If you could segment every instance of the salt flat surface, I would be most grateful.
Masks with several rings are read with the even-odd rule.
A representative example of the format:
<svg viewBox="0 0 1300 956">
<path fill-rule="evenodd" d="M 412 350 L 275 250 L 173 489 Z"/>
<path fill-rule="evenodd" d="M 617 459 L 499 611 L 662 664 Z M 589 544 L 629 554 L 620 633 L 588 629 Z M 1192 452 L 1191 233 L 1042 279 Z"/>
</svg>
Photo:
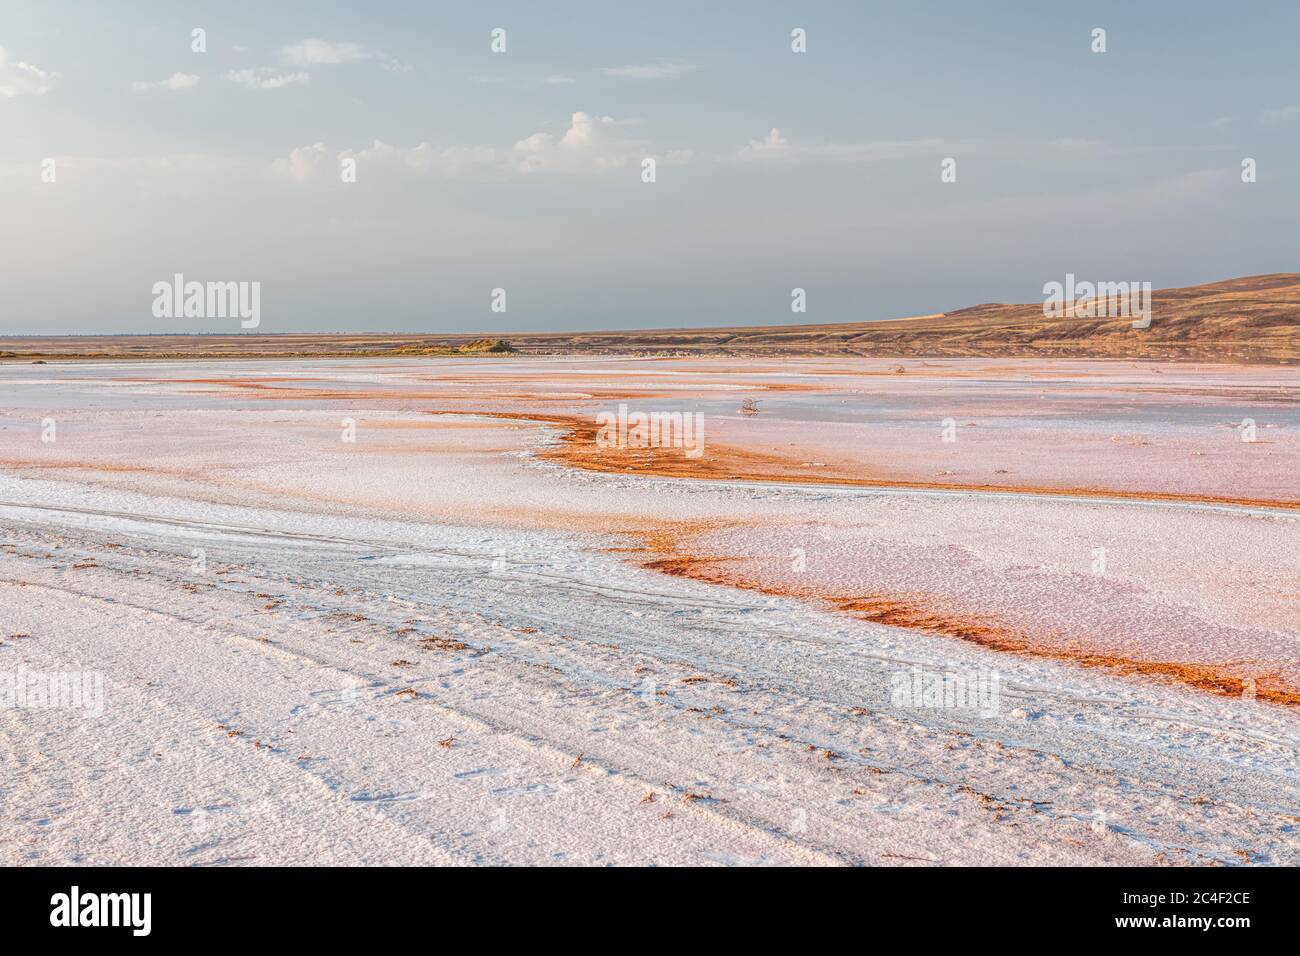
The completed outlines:
<svg viewBox="0 0 1300 956">
<path fill-rule="evenodd" d="M 120 363 L 0 367 L 0 672 L 102 674 L 103 711 L 0 706 L 0 862 L 221 864 L 346 863 L 800 864 L 1109 863 L 1300 863 L 1300 783 L 1296 708 L 992 649 L 935 633 L 861 620 L 801 594 L 922 594 L 1047 642 L 1296 678 L 1300 590 L 1296 512 L 1263 509 L 682 480 L 579 471 L 536 458 L 556 428 L 469 414 L 476 409 L 593 413 L 624 391 L 660 391 L 670 375 L 684 403 L 726 384 L 747 395 L 764 378 L 822 387 L 831 376 L 879 382 L 879 418 L 841 411 L 842 392 L 765 393 L 761 442 L 794 443 L 811 457 L 840 449 L 833 428 L 893 430 L 914 471 L 939 471 L 951 449 L 927 437 L 949 387 L 1001 416 L 1007 453 L 1024 444 L 1034 484 L 1086 485 L 1060 469 L 1089 467 L 1076 445 L 1106 451 L 1087 478 L 1226 495 L 1245 482 L 1254 498 L 1295 496 L 1294 373 L 1284 369 L 1149 372 L 1123 363 L 1066 362 L 1046 370 L 999 363 L 951 363 L 927 386 L 881 369 L 753 364 L 737 372 L 701 362 Z M 747 586 L 712 584 L 643 567 L 639 534 L 667 527 Z M 979 709 L 898 702 L 898 683 L 915 675 L 998 675 L 996 706 Z M 1168 401 L 1116 411 L 1079 393 L 1048 430 L 1023 396 L 1031 388 L 1146 390 L 1159 375 Z M 1241 452 L 1215 421 L 1245 406 L 1277 441 Z M 1176 464 L 1180 450 L 1270 454 L 1226 476 Z M 709 412 L 710 434 L 745 441 L 734 395 Z M 956 460 L 977 475 L 1002 459 L 986 450 Z M 1165 459 L 1160 473 L 1123 457 L 1155 447 Z M 1111 442 L 1110 433 L 1151 435 L 1152 446 Z"/>
</svg>

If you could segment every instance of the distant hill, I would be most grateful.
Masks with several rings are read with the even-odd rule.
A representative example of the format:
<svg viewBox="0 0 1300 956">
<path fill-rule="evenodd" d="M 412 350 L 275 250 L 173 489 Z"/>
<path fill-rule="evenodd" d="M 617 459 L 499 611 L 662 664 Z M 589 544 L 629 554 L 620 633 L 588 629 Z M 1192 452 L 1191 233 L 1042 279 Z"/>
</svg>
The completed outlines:
<svg viewBox="0 0 1300 956">
<path fill-rule="evenodd" d="M 663 350 L 682 353 L 821 354 L 856 354 L 887 357 L 996 356 L 1075 356 L 1300 361 L 1300 274 L 1279 274 L 1241 278 L 1191 287 L 1153 291 L 1150 328 L 1134 329 L 1130 318 L 1046 318 L 1042 303 L 979 305 L 942 314 L 887 321 L 794 326 L 615 332 L 513 337 L 517 347 L 527 351 L 543 349 L 610 352 Z"/>
<path fill-rule="evenodd" d="M 530 353 L 593 353 L 659 355 L 861 355 L 893 357 L 1024 356 L 1140 358 L 1283 362 L 1300 361 L 1300 274 L 1272 274 L 1153 292 L 1151 327 L 1134 330 L 1130 318 L 1045 317 L 1042 304 L 983 304 L 946 313 L 879 322 L 699 329 L 662 329 L 598 332 L 511 333 L 508 341 L 475 335 L 367 334 L 243 334 L 0 338 L 0 354 L 15 353 L 8 361 L 76 357 L 136 357 L 140 358 L 346 356 Z"/>
</svg>

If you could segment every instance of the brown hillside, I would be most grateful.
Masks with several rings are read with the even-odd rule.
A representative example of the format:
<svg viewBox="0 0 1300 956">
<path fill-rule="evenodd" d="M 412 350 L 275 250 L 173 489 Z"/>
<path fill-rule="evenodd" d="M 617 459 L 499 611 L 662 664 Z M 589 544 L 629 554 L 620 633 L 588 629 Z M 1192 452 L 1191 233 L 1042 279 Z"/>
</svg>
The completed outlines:
<svg viewBox="0 0 1300 956">
<path fill-rule="evenodd" d="M 1276 274 L 1240 278 L 1190 287 L 1154 291 L 1151 327 L 1135 331 L 1129 318 L 1046 318 L 1041 303 L 979 305 L 947 313 L 880 322 L 699 329 L 662 329 L 598 332 L 510 333 L 508 346 L 487 349 L 482 334 L 270 334 L 35 337 L 0 339 L 0 354 L 15 353 L 8 361 L 81 357 L 193 358 L 443 354 L 512 351 L 523 353 L 693 354 L 929 356 L 1052 356 L 1282 362 L 1300 361 L 1300 274 Z"/>
</svg>

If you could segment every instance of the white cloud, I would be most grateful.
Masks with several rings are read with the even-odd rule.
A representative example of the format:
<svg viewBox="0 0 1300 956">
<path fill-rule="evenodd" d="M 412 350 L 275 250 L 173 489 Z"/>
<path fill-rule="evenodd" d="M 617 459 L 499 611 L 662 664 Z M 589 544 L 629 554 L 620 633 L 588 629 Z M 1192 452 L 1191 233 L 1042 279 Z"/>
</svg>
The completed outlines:
<svg viewBox="0 0 1300 956">
<path fill-rule="evenodd" d="M 607 116 L 594 116 L 579 110 L 571 115 L 569 127 L 558 140 L 550 133 L 538 132 L 515 143 L 511 166 L 516 171 L 526 173 L 542 171 L 574 173 L 597 172 L 625 167 L 650 157 L 669 165 L 683 165 L 692 159 L 692 151 L 683 149 L 656 153 L 643 141 L 623 138 L 618 132 L 626 123 Z"/>
<path fill-rule="evenodd" d="M 747 146 L 741 148 L 738 154 L 739 159 L 750 161 L 754 160 L 787 159 L 792 155 L 788 141 L 781 133 L 779 129 L 774 127 L 760 140 L 751 140 Z"/>
<path fill-rule="evenodd" d="M 642 80 L 662 79 L 676 77 L 698 69 L 698 67 L 675 59 L 665 58 L 657 58 L 649 63 L 612 68 L 604 68 L 601 72 L 609 76 Z"/>
<path fill-rule="evenodd" d="M 559 143 L 563 146 L 577 148 L 589 146 L 595 143 L 601 127 L 613 126 L 615 122 L 612 117 L 606 116 L 597 119 L 584 112 L 575 112 L 571 117 L 571 124 Z"/>
<path fill-rule="evenodd" d="M 272 165 L 273 171 L 296 181 L 303 182 L 312 178 L 315 174 L 323 169 L 329 156 L 329 150 L 324 143 L 319 142 L 312 145 L 293 149 L 287 158 L 278 159 Z"/>
<path fill-rule="evenodd" d="M 573 78 L 563 75 L 551 75 L 546 77 L 543 82 L 548 85 L 568 85 L 576 82 Z"/>
<path fill-rule="evenodd" d="M 404 173 L 452 177 L 474 174 L 502 175 L 539 172 L 594 173 L 639 164 L 643 158 L 654 157 L 662 165 L 679 166 L 689 163 L 694 155 L 688 148 L 655 152 L 645 142 L 623 138 L 616 133 L 623 124 L 609 116 L 594 116 L 581 111 L 571 114 L 569 125 L 559 137 L 540 131 L 517 141 L 509 150 L 487 145 L 456 145 L 437 147 L 425 142 L 409 148 L 392 145 L 379 140 L 359 150 L 346 149 L 334 155 L 323 143 L 300 147 L 272 164 L 272 172 L 304 183 L 320 175 L 336 176 L 341 159 L 356 159 L 359 180 Z"/>
<path fill-rule="evenodd" d="M 413 147 L 403 148 L 375 140 L 371 145 L 358 150 L 346 149 L 335 154 L 323 143 L 296 148 L 287 157 L 276 160 L 271 166 L 273 173 L 301 182 L 311 181 L 323 176 L 337 176 L 344 159 L 356 159 L 359 180 L 378 176 L 388 177 L 404 172 L 455 177 L 474 170 L 501 168 L 500 157 L 497 150 L 489 146 L 457 145 L 439 148 L 423 142 Z"/>
<path fill-rule="evenodd" d="M 280 51 L 281 60 L 289 65 L 299 67 L 338 64 L 372 59 L 376 54 L 357 43 L 349 42 L 332 42 L 317 38 L 309 38 L 284 47 Z"/>
<path fill-rule="evenodd" d="M 492 167 L 498 163 L 498 151 L 489 146 L 457 145 L 439 148 L 423 142 L 414 147 L 405 149 L 375 140 L 371 146 L 355 152 L 346 149 L 339 158 L 356 157 L 359 169 L 405 169 L 422 173 L 434 173 L 447 176 L 456 176 L 472 170 Z"/>
<path fill-rule="evenodd" d="M 0 47 L 0 97 L 11 98 L 27 95 L 42 95 L 57 87 L 61 74 L 57 72 L 44 70 L 34 65 L 21 61 L 9 63 L 4 47 Z"/>
<path fill-rule="evenodd" d="M 381 68 L 391 73 L 402 74 L 411 72 L 414 67 L 382 52 L 351 41 L 330 41 L 319 38 L 308 38 L 281 48 L 279 52 L 282 63 L 295 67 L 309 67 L 369 61 L 378 61 Z"/>
<path fill-rule="evenodd" d="M 533 172 L 543 170 L 569 172 L 618 168 L 645 154 L 638 143 L 619 139 L 613 132 L 616 122 L 611 116 L 597 117 L 580 111 L 572 114 L 569 127 L 558 140 L 550 133 L 539 132 L 515 142 L 513 167 L 522 172 Z"/>
<path fill-rule="evenodd" d="M 150 89 L 159 88 L 171 91 L 178 92 L 193 88 L 198 83 L 200 78 L 196 75 L 177 72 L 166 79 L 158 81 L 134 81 L 131 88 L 135 91 L 146 91 Z"/>
<path fill-rule="evenodd" d="M 309 74 L 305 72 L 282 73 L 271 67 L 261 67 L 231 71 L 225 74 L 225 78 L 229 81 L 251 89 L 275 89 L 290 85 L 309 82 Z"/>
</svg>

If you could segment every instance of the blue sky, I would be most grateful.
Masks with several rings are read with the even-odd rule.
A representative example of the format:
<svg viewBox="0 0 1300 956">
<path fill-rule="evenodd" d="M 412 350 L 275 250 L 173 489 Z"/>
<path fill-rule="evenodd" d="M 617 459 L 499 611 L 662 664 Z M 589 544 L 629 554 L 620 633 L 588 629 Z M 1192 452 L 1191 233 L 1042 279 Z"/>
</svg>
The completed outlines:
<svg viewBox="0 0 1300 956">
<path fill-rule="evenodd" d="M 154 319 L 150 287 L 178 272 L 195 281 L 260 281 L 263 331 L 580 329 L 852 321 L 920 314 L 987 301 L 1038 301 L 1044 283 L 1064 278 L 1149 281 L 1158 287 L 1297 268 L 1300 155 L 1300 7 L 1292 3 L 993 3 L 459 4 L 391 3 L 72 3 L 7 0 L 0 27 L 0 333 L 236 331 L 229 319 Z M 808 313 L 790 313 L 790 289 L 807 289 Z M 507 313 L 489 311 L 492 289 L 507 289 Z M 1257 160 L 1258 182 L 1241 183 L 1242 158 Z M 790 30 L 807 30 L 807 53 L 790 51 Z M 506 53 L 490 51 L 490 30 L 506 29 Z M 956 159 L 957 182 L 940 182 L 940 162 Z M 341 182 L 340 160 L 356 160 L 357 182 Z M 1106 53 L 1091 52 L 1093 28 L 1106 29 Z M 206 30 L 206 53 L 191 51 L 193 28 Z M 644 158 L 656 159 L 656 182 L 640 181 Z M 44 160 L 54 159 L 55 182 L 41 181 Z"/>
</svg>

